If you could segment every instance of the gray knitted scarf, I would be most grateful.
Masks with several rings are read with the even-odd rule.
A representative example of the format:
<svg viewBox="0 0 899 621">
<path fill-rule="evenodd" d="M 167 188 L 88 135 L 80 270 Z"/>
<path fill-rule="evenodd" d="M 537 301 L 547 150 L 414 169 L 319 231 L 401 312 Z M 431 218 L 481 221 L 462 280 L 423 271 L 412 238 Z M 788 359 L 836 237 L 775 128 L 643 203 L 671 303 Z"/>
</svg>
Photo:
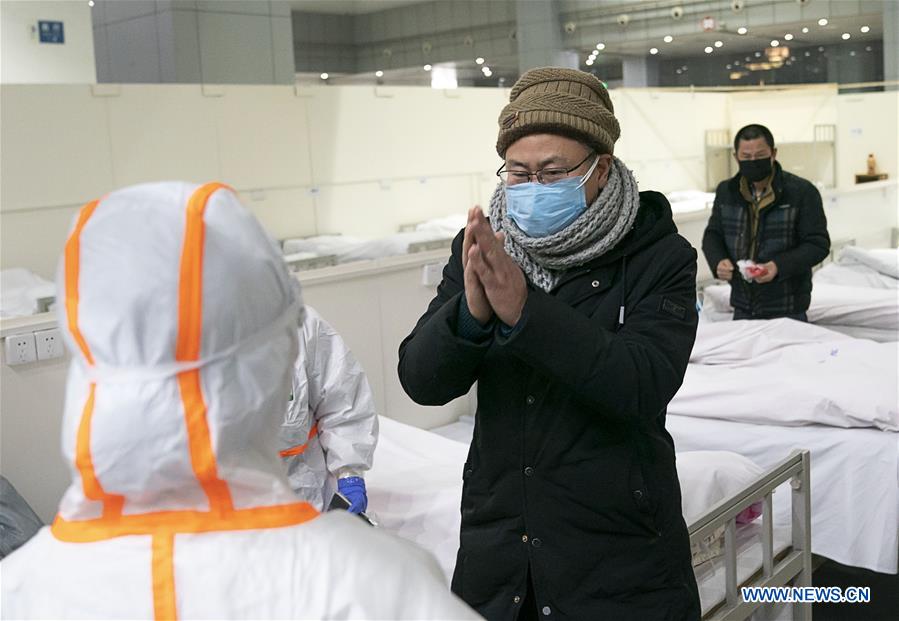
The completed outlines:
<svg viewBox="0 0 899 621">
<path fill-rule="evenodd" d="M 527 236 L 507 214 L 506 200 L 503 183 L 497 186 L 490 203 L 490 222 L 495 232 L 504 231 L 506 236 L 505 250 L 522 269 L 533 284 L 547 292 L 553 289 L 567 270 L 585 264 L 609 251 L 631 230 L 637 214 L 640 198 L 636 180 L 632 172 L 618 159 L 613 157 L 607 183 L 595 201 L 575 220 L 567 227 L 549 236 L 536 238 Z"/>
</svg>

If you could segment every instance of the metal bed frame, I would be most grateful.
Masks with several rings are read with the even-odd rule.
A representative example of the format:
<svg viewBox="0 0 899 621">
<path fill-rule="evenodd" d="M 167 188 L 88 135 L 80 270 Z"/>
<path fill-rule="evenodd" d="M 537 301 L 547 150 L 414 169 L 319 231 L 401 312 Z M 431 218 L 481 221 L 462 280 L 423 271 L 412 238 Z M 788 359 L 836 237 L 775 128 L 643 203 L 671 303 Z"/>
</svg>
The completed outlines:
<svg viewBox="0 0 899 621">
<path fill-rule="evenodd" d="M 812 572 L 810 490 L 810 454 L 808 450 L 796 451 L 764 474 L 755 482 L 736 495 L 720 502 L 688 527 L 691 545 L 713 535 L 716 530 L 724 526 L 725 600 L 709 610 L 702 618 L 711 621 L 741 621 L 747 619 L 758 609 L 767 604 L 744 602 L 740 596 L 740 587 L 777 587 L 789 584 L 799 587 L 812 586 Z M 763 504 L 762 527 L 763 560 L 761 571 L 742 584 L 738 584 L 737 569 L 736 515 L 760 500 Z M 788 480 L 791 488 L 792 522 L 791 526 L 792 542 L 785 552 L 775 559 L 774 550 L 772 492 Z M 811 621 L 811 603 L 793 603 L 793 617 L 795 621 Z"/>
</svg>

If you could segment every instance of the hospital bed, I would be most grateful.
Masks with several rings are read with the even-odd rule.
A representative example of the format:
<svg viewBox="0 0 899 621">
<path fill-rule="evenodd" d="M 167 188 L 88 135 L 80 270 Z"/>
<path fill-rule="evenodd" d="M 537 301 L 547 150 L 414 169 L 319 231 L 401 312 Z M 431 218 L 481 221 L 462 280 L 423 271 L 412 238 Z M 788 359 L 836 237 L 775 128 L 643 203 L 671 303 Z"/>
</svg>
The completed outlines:
<svg viewBox="0 0 899 621">
<path fill-rule="evenodd" d="M 399 233 L 379 238 L 367 238 L 339 235 L 323 235 L 304 238 L 287 239 L 282 241 L 282 250 L 285 255 L 295 255 L 301 253 L 305 255 L 335 257 L 337 263 L 379 259 L 389 257 L 450 248 L 452 240 L 466 224 L 466 216 L 454 215 L 413 224 L 401 225 Z"/>
<path fill-rule="evenodd" d="M 55 284 L 26 269 L 20 268 L 12 268 L 0 270 L 0 317 L 16 317 L 27 316 L 47 312 L 52 309 L 55 302 Z"/>
<path fill-rule="evenodd" d="M 811 566 L 809 519 L 808 454 L 798 453 L 756 476 L 743 476 L 726 496 L 708 505 L 712 485 L 704 484 L 691 495 L 699 481 L 683 481 L 686 496 L 702 496 L 687 509 L 695 515 L 688 527 L 694 549 L 708 550 L 708 542 L 721 534 L 721 555 L 712 553 L 710 561 L 694 562 L 704 618 L 738 620 L 748 618 L 753 610 L 732 598 L 738 586 L 774 586 L 792 583 L 798 586 L 810 584 Z M 379 443 L 373 468 L 366 477 L 369 497 L 369 512 L 375 515 L 381 526 L 420 545 L 434 554 L 449 581 L 454 567 L 459 538 L 462 472 L 473 427 L 467 420 L 433 431 L 426 431 L 382 417 Z M 786 489 L 791 484 L 791 494 L 778 494 L 796 518 L 791 524 L 776 526 L 773 519 L 774 489 Z M 761 519 L 742 525 L 736 523 L 736 517 L 760 501 L 765 507 Z M 715 474 L 694 469 L 695 473 L 706 481 Z M 795 618 L 808 618 L 804 607 Z M 443 437 L 447 430 L 460 440 Z M 695 509 L 707 503 L 701 511 Z"/>
<path fill-rule="evenodd" d="M 705 192 L 697 190 L 684 190 L 666 193 L 666 197 L 671 205 L 672 213 L 676 216 L 678 215 L 700 213 L 710 211 L 714 202 L 715 193 Z"/>
<path fill-rule="evenodd" d="M 813 286 L 810 306 L 807 312 L 810 323 L 855 337 L 887 342 L 899 340 L 899 291 L 892 289 L 838 285 L 827 282 L 816 281 Z M 707 321 L 730 321 L 733 316 L 733 308 L 730 304 L 731 284 L 711 284 L 701 288 L 701 319 Z"/>
<path fill-rule="evenodd" d="M 815 467 L 810 478 L 815 501 L 811 518 L 815 535 L 812 552 L 847 565 L 893 574 L 899 569 L 899 400 L 897 396 L 897 343 L 881 343 L 853 338 L 815 326 L 785 319 L 766 321 L 743 321 L 701 324 L 683 385 L 669 405 L 666 427 L 673 437 L 678 451 L 717 450 L 738 452 L 763 467 L 771 467 L 785 454 L 797 448 L 809 449 Z M 787 523 L 790 515 L 774 509 L 778 523 Z"/>
</svg>

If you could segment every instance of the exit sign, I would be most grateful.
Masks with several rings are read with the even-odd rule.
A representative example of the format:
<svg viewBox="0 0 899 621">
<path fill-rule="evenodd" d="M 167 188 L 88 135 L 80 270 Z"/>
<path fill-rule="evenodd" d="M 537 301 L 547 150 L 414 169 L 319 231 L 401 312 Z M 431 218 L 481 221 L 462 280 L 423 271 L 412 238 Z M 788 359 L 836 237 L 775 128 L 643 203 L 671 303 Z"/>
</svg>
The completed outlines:
<svg viewBox="0 0 899 621">
<path fill-rule="evenodd" d="M 39 42 L 43 43 L 56 44 L 64 44 L 65 40 L 64 33 L 64 24 L 60 21 L 43 21 L 38 21 Z"/>
</svg>

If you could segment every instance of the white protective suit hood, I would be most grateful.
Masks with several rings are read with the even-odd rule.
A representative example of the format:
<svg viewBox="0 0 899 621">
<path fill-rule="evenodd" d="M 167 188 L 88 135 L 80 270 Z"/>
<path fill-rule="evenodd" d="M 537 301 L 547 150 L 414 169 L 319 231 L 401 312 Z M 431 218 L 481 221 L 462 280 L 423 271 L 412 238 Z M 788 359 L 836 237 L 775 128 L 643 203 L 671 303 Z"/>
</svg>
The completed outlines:
<svg viewBox="0 0 899 621">
<path fill-rule="evenodd" d="M 223 523 L 252 517 L 240 511 L 269 509 L 264 520 L 297 518 L 296 499 L 283 479 L 283 469 L 274 451 L 286 387 L 291 386 L 290 371 L 297 352 L 297 328 L 303 317 L 298 285 L 289 276 L 278 250 L 231 190 L 220 184 L 155 183 L 118 190 L 83 209 L 65 247 L 58 275 L 59 321 L 73 355 L 67 386 L 63 432 L 63 455 L 72 468 L 73 482 L 63 498 L 53 534 L 77 537 L 86 530 L 129 531 L 128 519 L 136 526 L 153 526 L 149 516 L 172 511 L 165 521 L 200 520 L 194 528 L 217 528 L 203 514 L 214 514 Z"/>
<path fill-rule="evenodd" d="M 157 618 L 471 619 L 477 615 L 450 593 L 435 562 L 426 553 L 341 511 L 323 515 L 291 492 L 276 442 L 297 353 L 302 311 L 298 285 L 290 278 L 279 252 L 231 190 L 219 184 L 156 183 L 120 190 L 82 208 L 67 242 L 59 273 L 59 322 L 73 355 L 68 381 L 63 428 L 63 452 L 74 476 L 54 522 L 3 561 L 0 604 L 2 618 Z"/>
</svg>

